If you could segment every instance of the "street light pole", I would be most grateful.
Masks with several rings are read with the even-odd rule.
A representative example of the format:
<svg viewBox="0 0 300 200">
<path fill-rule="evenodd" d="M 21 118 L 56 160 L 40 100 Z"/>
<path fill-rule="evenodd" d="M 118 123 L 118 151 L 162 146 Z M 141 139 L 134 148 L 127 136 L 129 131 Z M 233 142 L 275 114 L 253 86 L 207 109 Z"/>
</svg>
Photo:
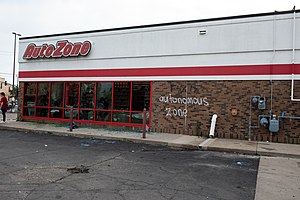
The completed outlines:
<svg viewBox="0 0 300 200">
<path fill-rule="evenodd" d="M 15 59 L 16 55 L 16 40 L 17 36 L 21 36 L 22 35 L 14 32 L 11 33 L 14 35 L 14 49 L 13 64 L 13 76 L 12 91 L 12 110 L 14 107 L 14 103 L 13 99 L 15 98 L 15 93 L 14 89 L 15 89 L 14 85 L 15 77 L 15 61 L 16 57 Z"/>
</svg>

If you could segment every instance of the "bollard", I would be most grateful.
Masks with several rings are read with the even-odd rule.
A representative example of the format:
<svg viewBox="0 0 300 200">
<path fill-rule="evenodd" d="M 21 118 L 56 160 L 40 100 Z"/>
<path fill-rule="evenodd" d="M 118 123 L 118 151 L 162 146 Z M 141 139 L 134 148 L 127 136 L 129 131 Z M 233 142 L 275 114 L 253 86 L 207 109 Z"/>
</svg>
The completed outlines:
<svg viewBox="0 0 300 200">
<path fill-rule="evenodd" d="M 70 132 L 72 132 L 73 126 L 73 106 L 71 106 L 70 109 Z"/>
<path fill-rule="evenodd" d="M 143 114 L 143 121 L 142 132 L 143 130 L 142 134 L 142 138 L 146 138 L 146 108 L 144 108 L 143 112 L 142 116 Z"/>
</svg>

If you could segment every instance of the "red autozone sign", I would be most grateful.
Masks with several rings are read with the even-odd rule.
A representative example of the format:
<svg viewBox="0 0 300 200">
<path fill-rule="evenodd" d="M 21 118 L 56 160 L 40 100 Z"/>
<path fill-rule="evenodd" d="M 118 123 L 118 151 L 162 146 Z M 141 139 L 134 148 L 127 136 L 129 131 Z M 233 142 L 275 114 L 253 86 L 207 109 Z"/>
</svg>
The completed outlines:
<svg viewBox="0 0 300 200">
<path fill-rule="evenodd" d="M 69 57 L 73 57 L 84 56 L 88 55 L 91 49 L 91 43 L 88 41 L 74 43 L 74 44 L 68 41 L 69 40 L 66 40 L 62 41 L 58 41 L 55 46 L 52 44 L 44 44 L 40 46 L 36 46 L 36 44 L 32 43 L 28 45 L 23 56 L 24 59 L 29 59 L 48 58 L 54 58 Z"/>
</svg>

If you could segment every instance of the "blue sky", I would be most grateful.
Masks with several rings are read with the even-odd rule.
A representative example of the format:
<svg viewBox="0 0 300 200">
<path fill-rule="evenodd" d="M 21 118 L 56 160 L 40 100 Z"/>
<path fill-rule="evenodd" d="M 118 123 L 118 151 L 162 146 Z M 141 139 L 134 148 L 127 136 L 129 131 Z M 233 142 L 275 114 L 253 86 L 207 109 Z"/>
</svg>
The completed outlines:
<svg viewBox="0 0 300 200">
<path fill-rule="evenodd" d="M 178 0 L 24 0 L 0 0 L 0 77 L 6 78 L 8 82 L 12 82 L 13 55 L 13 46 L 14 38 L 11 32 L 16 32 L 22 34 L 22 36 L 28 36 L 70 32 L 102 29 L 138 25 L 179 21 L 201 19 L 267 12 L 287 10 L 291 10 L 295 4 L 296 9 L 300 9 L 300 0 L 184 0 L 186 1 Z"/>
</svg>

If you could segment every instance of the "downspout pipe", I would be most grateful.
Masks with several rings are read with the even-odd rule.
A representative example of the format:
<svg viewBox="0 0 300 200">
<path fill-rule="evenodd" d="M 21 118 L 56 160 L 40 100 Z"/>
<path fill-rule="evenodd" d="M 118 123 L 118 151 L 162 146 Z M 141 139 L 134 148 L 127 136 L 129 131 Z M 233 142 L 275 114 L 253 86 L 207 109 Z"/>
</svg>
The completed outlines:
<svg viewBox="0 0 300 200">
<path fill-rule="evenodd" d="M 292 66 L 293 64 L 292 69 L 292 73 L 291 77 L 292 75 L 291 91 L 291 101 L 298 101 L 299 103 L 300 99 L 295 99 L 294 96 L 294 72 L 295 56 L 295 52 L 296 36 L 296 11 L 294 8 L 293 17 L 293 27 L 292 44 Z"/>
<path fill-rule="evenodd" d="M 215 114 L 212 116 L 211 123 L 210 132 L 209 137 L 213 138 L 214 137 L 216 122 L 217 118 L 217 114 Z"/>
</svg>

